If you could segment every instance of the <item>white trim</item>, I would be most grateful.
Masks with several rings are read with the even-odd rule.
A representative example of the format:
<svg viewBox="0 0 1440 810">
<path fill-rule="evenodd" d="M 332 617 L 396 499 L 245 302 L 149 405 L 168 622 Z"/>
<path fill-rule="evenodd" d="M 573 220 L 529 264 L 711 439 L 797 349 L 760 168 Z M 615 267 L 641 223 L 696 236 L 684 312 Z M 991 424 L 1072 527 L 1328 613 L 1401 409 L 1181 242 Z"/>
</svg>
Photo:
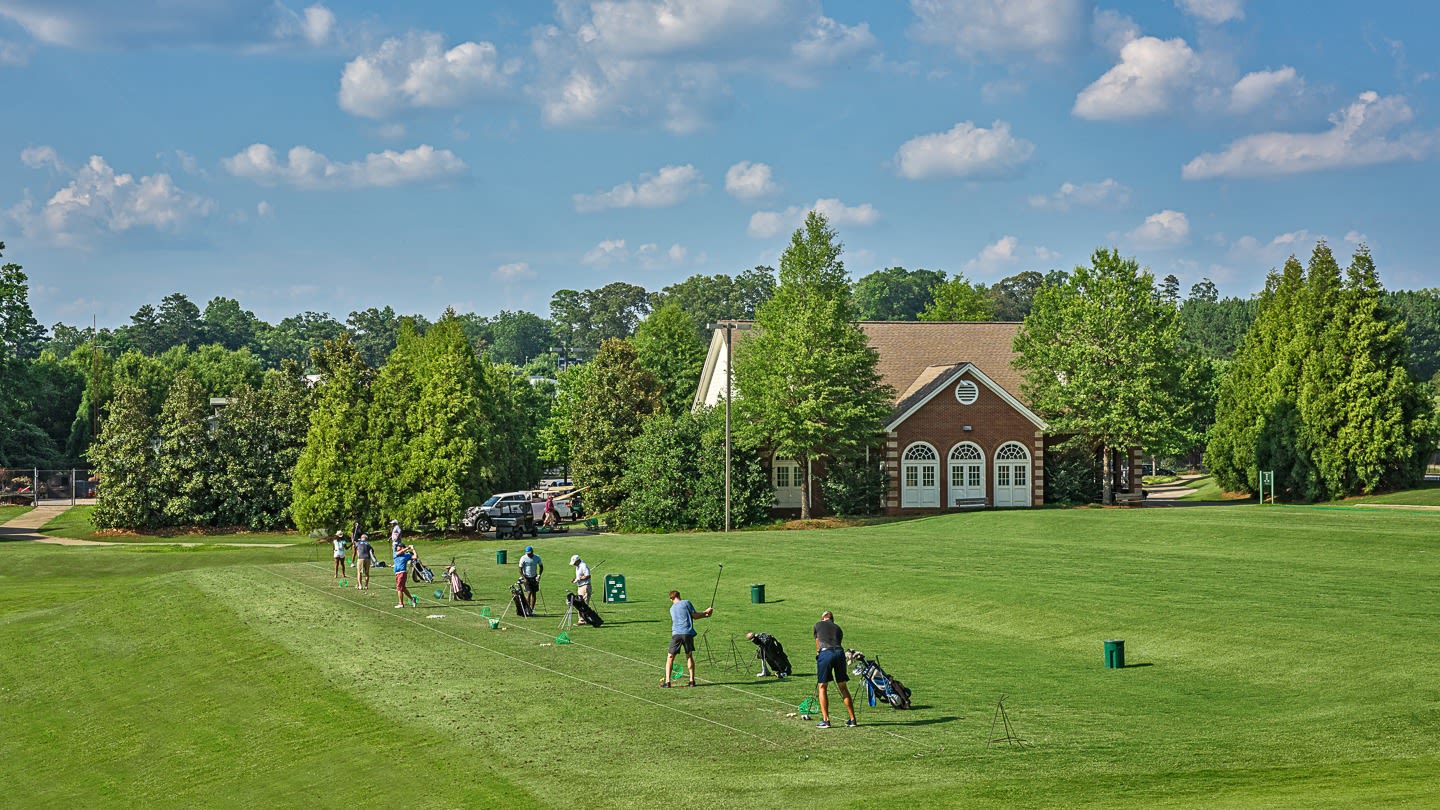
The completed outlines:
<svg viewBox="0 0 1440 810">
<path fill-rule="evenodd" d="M 936 385 L 930 394 L 890 421 L 885 427 L 885 431 L 893 431 L 901 424 L 942 391 L 950 391 L 960 376 L 969 373 L 986 388 L 993 392 L 1042 431 L 1048 430 L 1048 426 L 1041 418 L 1007 391 L 992 380 L 972 363 L 965 363 L 947 377 L 942 384 Z"/>
<path fill-rule="evenodd" d="M 900 499 L 902 508 L 935 508 L 941 506 L 940 494 L 941 488 L 941 455 L 933 445 L 924 440 L 910 443 L 901 455 L 900 466 Z M 912 448 L 926 448 L 932 456 L 928 459 L 906 459 Z M 914 467 L 918 476 L 916 486 L 907 486 L 905 479 L 907 466 Z M 924 473 L 928 468 L 933 478 L 933 485 L 924 486 Z M 907 498 L 907 492 L 912 493 L 912 497 Z"/>
<path fill-rule="evenodd" d="M 1008 440 L 999 446 L 993 456 L 992 474 L 993 478 L 993 502 L 996 507 L 1034 506 L 1033 479 L 1033 455 L 1030 450 L 1024 443 L 1017 440 Z M 1002 452 L 1012 445 L 1025 455 L 1022 459 L 1001 458 Z M 1024 471 L 1025 481 L 1019 484 L 1013 483 L 1013 474 L 1017 469 Z M 1023 504 L 1015 504 L 1011 498 L 1023 492 Z M 1001 486 L 1000 479 L 1002 472 L 1010 483 Z M 1002 492 L 1005 497 L 1005 503 L 1001 502 Z"/>
<path fill-rule="evenodd" d="M 946 457 L 947 494 L 953 506 L 959 498 L 985 498 L 988 492 L 986 455 L 984 449 L 977 443 L 967 440 L 963 440 L 953 445 Z M 954 481 L 954 473 L 957 466 L 964 468 L 979 466 L 979 494 L 957 494 L 957 490 L 968 493 L 972 489 L 966 482 L 957 488 Z M 978 453 L 979 459 L 954 459 L 954 452 L 961 447 L 973 448 Z"/>
</svg>

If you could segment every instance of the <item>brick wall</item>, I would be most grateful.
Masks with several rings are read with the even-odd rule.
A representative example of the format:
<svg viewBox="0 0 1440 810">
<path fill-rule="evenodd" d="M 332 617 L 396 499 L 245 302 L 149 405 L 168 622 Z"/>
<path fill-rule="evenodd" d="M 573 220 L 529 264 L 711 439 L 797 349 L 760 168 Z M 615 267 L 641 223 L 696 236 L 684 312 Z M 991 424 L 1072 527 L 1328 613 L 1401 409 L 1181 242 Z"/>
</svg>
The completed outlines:
<svg viewBox="0 0 1440 810">
<path fill-rule="evenodd" d="M 912 514 L 923 510 L 901 508 L 901 459 L 907 447 L 918 441 L 926 441 L 934 447 L 939 457 L 940 502 L 942 511 L 954 502 L 950 492 L 948 452 L 960 441 L 969 441 L 979 446 L 985 454 L 984 467 L 986 504 L 994 506 L 994 454 L 1005 443 L 1015 441 L 1028 448 L 1031 456 L 1029 477 L 1032 505 L 1043 504 L 1044 486 L 1043 478 L 1045 438 L 1036 425 L 984 384 L 979 385 L 979 398 L 972 405 L 962 405 L 955 399 L 953 383 L 938 393 L 887 436 L 885 450 L 889 482 L 886 499 L 886 512 Z"/>
</svg>

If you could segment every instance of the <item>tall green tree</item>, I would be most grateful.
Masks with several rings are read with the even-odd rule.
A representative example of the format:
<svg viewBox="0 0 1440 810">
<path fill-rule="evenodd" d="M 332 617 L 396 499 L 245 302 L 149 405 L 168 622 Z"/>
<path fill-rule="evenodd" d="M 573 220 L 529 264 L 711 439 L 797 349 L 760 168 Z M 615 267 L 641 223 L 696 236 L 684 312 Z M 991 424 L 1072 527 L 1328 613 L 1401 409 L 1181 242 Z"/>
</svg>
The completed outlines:
<svg viewBox="0 0 1440 810">
<path fill-rule="evenodd" d="M 995 301 L 984 284 L 970 281 L 961 272 L 932 288 L 932 300 L 919 315 L 921 321 L 990 321 L 994 319 Z"/>
<path fill-rule="evenodd" d="M 244 310 L 236 299 L 216 296 L 209 301 L 201 314 L 200 323 L 202 342 L 218 344 L 232 351 L 245 348 L 256 352 L 259 347 L 258 338 L 265 324 L 250 311 Z"/>
<path fill-rule="evenodd" d="M 1037 411 L 1047 419 L 1051 432 L 1074 434 L 1093 446 L 1102 446 L 1106 460 L 1104 500 L 1111 501 L 1110 449 L 1175 443 L 1172 415 L 1176 408 L 1178 383 L 1182 373 L 1177 310 L 1160 299 L 1155 290 L 1154 277 L 1134 260 L 1104 249 L 1094 252 L 1090 266 L 1077 266 L 1064 284 L 1043 287 L 1014 341 L 1015 365 L 1024 373 L 1022 388 Z"/>
<path fill-rule="evenodd" d="M 156 462 L 156 486 L 159 492 L 161 518 L 166 526 L 204 526 L 213 524 L 217 509 L 220 460 L 211 425 L 211 412 L 206 394 L 197 379 L 187 371 L 181 371 L 172 382 L 160 414 L 157 433 L 159 440 Z"/>
<path fill-rule="evenodd" d="M 639 364 L 653 375 L 660 384 L 662 403 L 666 412 L 675 415 L 688 411 L 693 403 L 707 348 L 705 343 L 699 338 L 694 320 L 677 303 L 669 302 L 654 310 L 637 328 L 633 342 Z"/>
<path fill-rule="evenodd" d="M 134 384 L 120 381 L 106 410 L 100 434 L 89 449 L 89 458 L 100 481 L 97 502 L 92 518 L 98 528 L 145 529 L 161 523 L 161 498 L 158 483 L 156 456 L 156 427 L 146 392 Z"/>
<path fill-rule="evenodd" d="M 372 371 L 355 348 L 346 332 L 322 344 L 313 354 L 313 366 L 321 377 L 315 388 L 304 447 L 297 459 L 292 481 L 291 512 L 296 526 L 302 530 L 321 529 L 331 530 L 347 526 L 355 519 L 366 518 L 371 526 L 380 517 L 366 486 L 368 437 L 367 424 L 370 408 Z"/>
<path fill-rule="evenodd" d="M 280 368 L 267 371 L 259 389 L 245 386 L 232 395 L 230 403 L 219 412 L 215 431 L 219 462 L 216 524 L 223 526 L 239 525 L 258 530 L 276 530 L 293 525 L 290 509 L 293 491 L 293 476 L 308 433 L 311 392 L 297 364 L 286 360 Z"/>
<path fill-rule="evenodd" d="M 58 454 L 54 441 L 34 422 L 31 413 L 28 360 L 39 355 L 45 332 L 34 318 L 28 300 L 28 279 L 21 266 L 12 262 L 0 266 L 0 466 L 27 466 L 44 465 Z M 4 243 L 0 241 L 0 251 L 4 250 Z"/>
<path fill-rule="evenodd" d="M 490 320 L 490 332 L 489 357 L 492 362 L 523 366 L 529 361 L 555 348 L 549 325 L 537 315 L 524 311 L 509 311 L 503 310 Z"/>
<path fill-rule="evenodd" d="M 587 503 L 592 511 L 602 512 L 617 508 L 625 494 L 624 479 L 626 454 L 631 440 L 640 433 L 644 421 L 661 409 L 659 385 L 654 376 L 640 365 L 635 349 L 628 340 L 610 339 L 603 342 L 579 379 L 581 388 L 569 420 L 570 460 L 572 476 L 579 485 L 587 487 Z"/>
<path fill-rule="evenodd" d="M 914 321 L 919 319 L 920 313 L 932 304 L 936 287 L 945 281 L 947 275 L 942 271 L 920 269 L 912 271 L 896 266 L 877 270 L 858 279 L 852 287 L 856 316 L 859 320 L 892 321 Z"/>
<path fill-rule="evenodd" d="M 1024 320 L 1033 305 L 1035 295 L 1047 282 L 1044 274 L 1032 270 L 1018 273 L 1000 280 L 990 287 L 989 293 L 994 303 L 994 320 L 1009 322 Z"/>
<path fill-rule="evenodd" d="M 755 333 L 736 347 L 734 380 L 738 391 L 739 431 L 749 443 L 797 460 L 801 471 L 811 468 L 809 462 L 871 444 L 880 432 L 894 392 L 884 386 L 875 368 L 878 356 L 854 321 L 850 292 L 841 255 L 844 249 L 824 215 L 811 211 L 802 228 L 796 230 L 781 259 L 778 286 L 773 297 L 757 311 Z M 801 518 L 809 518 L 812 509 L 808 486 L 802 486 Z"/>
</svg>

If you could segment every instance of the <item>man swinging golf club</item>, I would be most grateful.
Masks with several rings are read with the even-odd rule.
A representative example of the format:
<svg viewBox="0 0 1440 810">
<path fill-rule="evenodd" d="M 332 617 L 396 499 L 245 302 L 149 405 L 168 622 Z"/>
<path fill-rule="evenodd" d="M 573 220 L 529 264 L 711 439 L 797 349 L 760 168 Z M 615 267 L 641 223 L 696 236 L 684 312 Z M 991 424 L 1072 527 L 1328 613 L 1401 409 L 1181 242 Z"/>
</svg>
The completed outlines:
<svg viewBox="0 0 1440 810">
<path fill-rule="evenodd" d="M 669 688 L 671 676 L 676 655 L 683 650 L 685 654 L 686 668 L 688 679 L 685 685 L 692 687 L 696 686 L 694 658 L 694 638 L 696 634 L 692 620 L 710 617 L 713 613 L 713 605 L 703 611 L 697 611 L 689 600 L 682 599 L 678 590 L 671 590 L 668 595 L 671 602 L 672 636 L 664 672 L 664 679 L 660 685 L 661 688 Z"/>
<path fill-rule="evenodd" d="M 823 729 L 830 728 L 828 702 L 827 684 L 833 678 L 837 684 L 849 717 L 846 723 L 847 728 L 857 726 L 853 700 L 847 685 L 848 678 L 843 641 L 843 632 L 834 621 L 832 612 L 827 610 L 821 614 L 821 620 L 815 624 L 813 630 L 816 643 L 817 657 L 818 700 L 822 719 L 816 727 Z"/>
</svg>

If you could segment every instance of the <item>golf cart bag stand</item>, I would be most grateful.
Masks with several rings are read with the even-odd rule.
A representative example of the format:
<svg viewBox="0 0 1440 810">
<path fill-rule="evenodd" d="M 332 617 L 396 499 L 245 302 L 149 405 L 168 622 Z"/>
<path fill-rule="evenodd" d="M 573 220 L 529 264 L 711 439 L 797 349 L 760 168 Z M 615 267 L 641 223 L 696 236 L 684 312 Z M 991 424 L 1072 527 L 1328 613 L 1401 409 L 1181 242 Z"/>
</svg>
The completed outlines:
<svg viewBox="0 0 1440 810">
<path fill-rule="evenodd" d="M 878 698 L 884 700 L 896 709 L 910 709 L 911 690 L 903 685 L 899 680 L 891 678 L 880 665 L 878 659 L 868 660 L 860 651 L 851 649 L 846 651 L 846 660 L 852 666 L 851 673 L 861 679 L 866 683 L 869 705 L 875 706 Z"/>
<path fill-rule="evenodd" d="M 789 677 L 792 671 L 790 662 L 782 644 L 774 637 L 766 633 L 756 633 L 751 640 L 757 645 L 757 657 L 764 663 L 764 667 L 772 674 L 780 678 Z"/>
<path fill-rule="evenodd" d="M 515 607 L 516 615 L 520 617 L 530 617 L 535 614 L 525 600 L 524 582 L 521 578 L 511 589 L 513 606 Z"/>
<path fill-rule="evenodd" d="M 567 602 L 580 616 L 585 624 L 596 627 L 603 625 L 603 620 L 599 614 L 581 597 L 568 591 L 566 597 Z"/>
</svg>

